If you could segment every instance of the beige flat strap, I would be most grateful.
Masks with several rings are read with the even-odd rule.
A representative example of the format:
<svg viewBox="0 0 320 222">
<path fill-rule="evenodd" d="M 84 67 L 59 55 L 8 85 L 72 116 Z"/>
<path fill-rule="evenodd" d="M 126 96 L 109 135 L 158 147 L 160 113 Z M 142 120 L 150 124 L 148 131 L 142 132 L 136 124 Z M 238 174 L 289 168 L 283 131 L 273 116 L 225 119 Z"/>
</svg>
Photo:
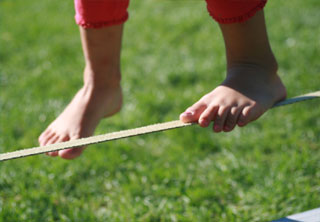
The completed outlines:
<svg viewBox="0 0 320 222">
<path fill-rule="evenodd" d="M 285 100 L 277 103 L 271 108 L 273 108 L 277 107 L 291 104 L 303 101 L 312 99 L 317 98 L 319 98 L 320 96 L 320 91 L 315 91 L 317 92 L 314 92 L 298 96 L 288 99 Z"/>
<path fill-rule="evenodd" d="M 37 147 L 19 150 L 2 154 L 0 154 L 0 161 L 10 160 L 13 159 L 55 151 L 78 147 L 85 146 L 92 144 L 100 143 L 124 138 L 146 134 L 156 132 L 172 129 L 184 127 L 193 125 L 196 123 L 184 123 L 179 120 L 145 126 L 133 129 L 131 129 L 99 135 L 60 143 L 53 144 L 41 147 Z M 320 98 L 320 91 L 315 92 L 299 96 L 285 100 L 275 104 L 272 108 L 299 102 L 316 98 Z"/>
</svg>

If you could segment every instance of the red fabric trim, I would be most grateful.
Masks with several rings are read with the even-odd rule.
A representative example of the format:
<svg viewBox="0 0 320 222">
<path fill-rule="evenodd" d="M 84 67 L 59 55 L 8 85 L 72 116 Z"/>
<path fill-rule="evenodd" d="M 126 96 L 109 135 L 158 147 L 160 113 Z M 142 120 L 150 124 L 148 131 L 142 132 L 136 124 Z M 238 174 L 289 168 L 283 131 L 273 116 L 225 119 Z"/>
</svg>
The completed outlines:
<svg viewBox="0 0 320 222">
<path fill-rule="evenodd" d="M 215 19 L 218 23 L 225 24 L 240 23 L 244 22 L 248 20 L 256 14 L 256 12 L 264 8 L 267 2 L 267 0 L 262 0 L 258 1 L 260 2 L 254 1 L 258 3 L 252 8 L 240 15 L 239 16 L 231 17 L 226 16 L 226 17 L 220 16 L 222 15 L 218 16 L 217 14 L 224 14 L 227 10 L 228 12 L 227 8 L 216 9 L 211 6 L 210 4 L 210 0 L 207 0 L 207 6 L 210 16 Z M 242 4 L 247 4 L 245 3 L 252 4 L 253 2 L 242 0 Z M 239 7 L 239 2 L 241 2 L 240 0 L 236 1 L 232 1 L 237 3 L 237 7 Z M 230 6 L 231 9 L 232 7 L 232 2 L 229 2 Z M 217 3 L 220 0 L 216 0 Z M 241 11 L 241 8 L 239 8 L 239 11 Z M 223 1 L 228 1 L 226 0 L 221 0 Z M 221 13 L 216 13 L 218 12 L 223 12 Z"/>
<path fill-rule="evenodd" d="M 75 18 L 77 24 L 85 28 L 101 28 L 106 26 L 110 26 L 124 23 L 128 18 L 128 14 L 127 9 L 129 5 L 129 0 L 74 0 L 75 9 L 76 13 Z"/>
<path fill-rule="evenodd" d="M 110 26 L 122 24 L 128 20 L 128 13 L 122 18 L 117 20 L 109 21 L 92 22 L 84 21 L 83 19 L 78 21 L 76 18 L 76 23 L 84 28 L 93 28 L 97 29 Z"/>
</svg>

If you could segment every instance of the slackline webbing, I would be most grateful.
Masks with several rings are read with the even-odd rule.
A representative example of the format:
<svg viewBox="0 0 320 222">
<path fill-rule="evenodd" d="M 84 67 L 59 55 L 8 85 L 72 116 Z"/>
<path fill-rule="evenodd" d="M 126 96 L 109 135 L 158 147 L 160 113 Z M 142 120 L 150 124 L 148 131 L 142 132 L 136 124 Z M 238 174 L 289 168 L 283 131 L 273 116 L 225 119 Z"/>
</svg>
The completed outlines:
<svg viewBox="0 0 320 222">
<path fill-rule="evenodd" d="M 84 138 L 74 140 L 65 142 L 48 145 L 46 146 L 29 148 L 6 153 L 0 154 L 0 161 L 9 160 L 19 158 L 50 152 L 72 148 L 78 147 L 85 146 L 92 144 L 100 143 L 124 138 L 136 136 L 155 132 L 195 125 L 195 123 L 184 123 L 179 120 L 144 126 L 142 127 L 131 129 L 115 132 Z M 320 91 L 317 91 L 288 99 L 275 104 L 272 108 L 286 105 L 295 103 L 320 97 Z"/>
</svg>

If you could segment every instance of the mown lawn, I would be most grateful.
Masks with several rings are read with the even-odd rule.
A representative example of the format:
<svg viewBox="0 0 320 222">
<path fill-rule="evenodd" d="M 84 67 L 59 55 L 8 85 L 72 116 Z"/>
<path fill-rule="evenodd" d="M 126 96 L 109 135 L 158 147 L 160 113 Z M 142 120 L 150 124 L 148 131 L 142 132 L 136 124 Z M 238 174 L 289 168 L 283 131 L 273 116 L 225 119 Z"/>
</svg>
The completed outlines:
<svg viewBox="0 0 320 222">
<path fill-rule="evenodd" d="M 215 134 L 209 129 L 203 129 L 197 126 L 137 137 L 91 146 L 82 157 L 72 161 L 63 160 L 42 155 L 0 163 L 0 222 L 23 221 L 204 221 L 268 221 L 298 212 L 318 207 L 320 203 L 320 118 L 319 99 L 272 110 L 257 121 L 244 128 L 228 133 Z M 130 7 L 130 20 L 126 23 L 122 57 L 122 66 L 125 103 L 121 113 L 101 123 L 96 132 L 98 134 L 132 128 L 149 124 L 177 119 L 180 112 L 222 81 L 225 74 L 224 46 L 218 26 L 207 14 L 204 1 L 132 0 Z M 37 137 L 62 110 L 82 83 L 83 60 L 78 31 L 73 19 L 74 11 L 72 1 L 0 0 L 0 153 L 37 145 Z M 278 0 L 269 2 L 265 10 L 271 43 L 280 65 L 279 73 L 287 87 L 289 97 L 318 90 L 320 85 L 320 26 L 320 0 Z"/>
</svg>

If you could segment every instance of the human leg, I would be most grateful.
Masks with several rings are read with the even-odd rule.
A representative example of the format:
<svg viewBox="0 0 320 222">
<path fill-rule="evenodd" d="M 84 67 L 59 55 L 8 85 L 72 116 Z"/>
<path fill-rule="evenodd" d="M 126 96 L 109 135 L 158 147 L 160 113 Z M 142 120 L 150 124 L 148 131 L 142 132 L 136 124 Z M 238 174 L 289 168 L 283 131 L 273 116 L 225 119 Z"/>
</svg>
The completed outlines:
<svg viewBox="0 0 320 222">
<path fill-rule="evenodd" d="M 83 86 L 76 94 L 72 100 L 62 113 L 55 119 L 39 137 L 39 142 L 41 146 L 91 136 L 99 122 L 102 118 L 110 116 L 116 113 L 120 110 L 122 102 L 122 96 L 120 82 L 121 78 L 120 71 L 120 59 L 121 41 L 123 29 L 124 15 L 122 20 L 114 20 L 110 21 L 97 18 L 93 17 L 86 18 L 85 15 L 88 15 L 88 10 L 93 10 L 96 6 L 92 8 L 83 8 L 79 0 L 75 2 L 81 5 L 82 9 L 78 9 L 77 14 L 80 12 L 80 17 L 76 19 L 78 24 L 83 25 L 80 29 L 83 50 L 86 64 L 84 72 L 84 82 Z M 50 156 L 59 156 L 66 159 L 72 159 L 80 155 L 85 147 L 83 147 L 58 151 L 49 153 Z M 89 27 L 97 27 L 100 29 L 94 29 Z M 105 1 L 109 4 L 110 0 Z"/>
<path fill-rule="evenodd" d="M 263 11 L 261 10 L 248 20 L 242 23 L 220 24 L 226 46 L 227 68 L 227 75 L 225 80 L 219 86 L 209 93 L 204 96 L 196 103 L 181 114 L 180 119 L 185 122 L 192 122 L 197 121 L 203 127 L 207 127 L 214 120 L 214 131 L 217 132 L 223 131 L 227 132 L 232 130 L 236 125 L 243 126 L 258 118 L 272 106 L 276 102 L 285 98 L 286 94 L 285 88 L 277 74 L 277 62 L 271 50 L 268 39 L 265 24 Z"/>
</svg>

